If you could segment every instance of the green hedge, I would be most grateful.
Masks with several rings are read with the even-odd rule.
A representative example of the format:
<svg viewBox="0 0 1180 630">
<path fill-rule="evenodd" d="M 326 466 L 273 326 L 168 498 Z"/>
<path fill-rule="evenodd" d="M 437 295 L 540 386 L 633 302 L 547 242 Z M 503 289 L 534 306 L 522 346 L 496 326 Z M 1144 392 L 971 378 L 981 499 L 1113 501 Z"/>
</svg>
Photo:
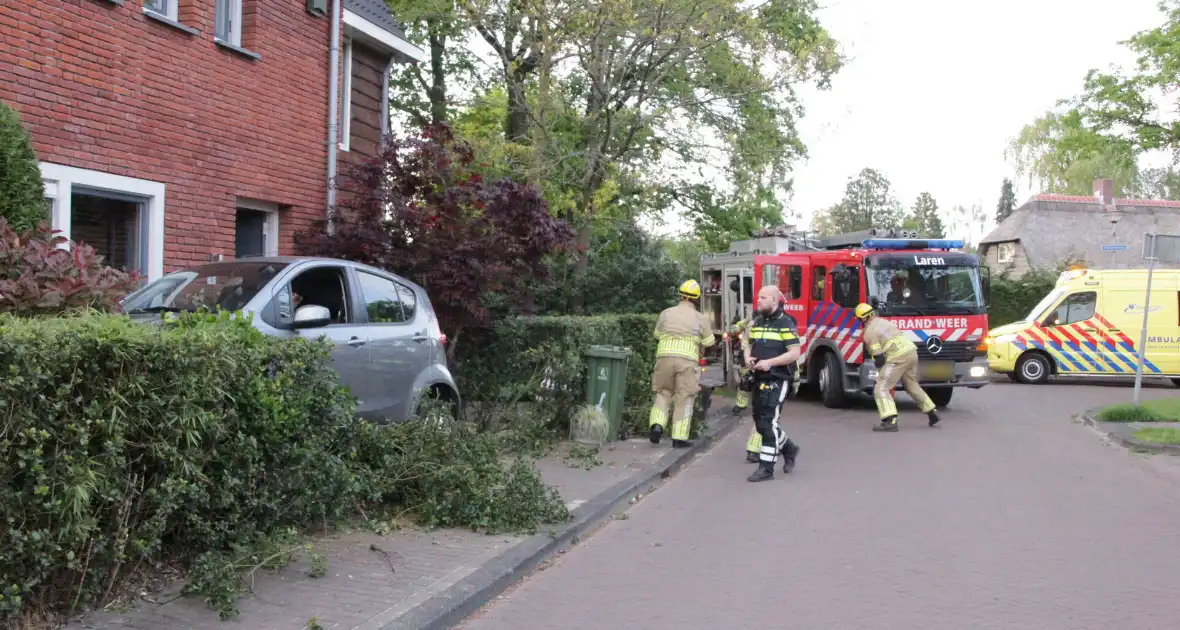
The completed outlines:
<svg viewBox="0 0 1180 630">
<path fill-rule="evenodd" d="M 532 317 L 512 318 L 499 322 L 493 330 L 465 340 L 465 346 L 459 348 L 458 369 L 461 390 L 466 399 L 486 405 L 506 404 L 515 405 L 524 402 L 540 403 L 544 410 L 544 416 L 558 432 L 568 430 L 568 420 L 575 408 L 585 402 L 586 361 L 583 353 L 590 345 L 613 345 L 627 347 L 633 351 L 628 364 L 627 390 L 624 403 L 624 429 L 629 432 L 646 427 L 652 397 L 650 383 L 656 341 L 652 334 L 657 315 L 626 314 L 622 315 Z"/>
<path fill-rule="evenodd" d="M 494 438 L 469 434 L 462 426 L 410 422 L 380 426 L 354 420 L 354 401 L 338 383 L 326 342 L 284 341 L 262 335 L 246 321 L 225 316 L 192 316 L 161 325 L 141 325 L 117 316 L 91 315 L 70 318 L 27 320 L 0 315 L 0 405 L 6 412 L 0 427 L 0 507 L 6 519 L 0 537 L 0 621 L 34 607 L 59 611 L 106 600 L 126 574 L 167 561 L 192 568 L 190 588 L 228 617 L 241 590 L 237 572 L 258 562 L 241 563 L 277 533 L 384 509 L 413 511 L 428 525 L 517 530 L 569 517 L 559 498 L 542 484 L 535 468 L 523 460 L 505 469 Z"/>
<path fill-rule="evenodd" d="M 991 285 L 991 304 L 988 311 L 990 327 L 998 327 L 1024 318 L 1033 307 L 1051 291 L 1055 286 L 1060 270 L 1035 271 L 1018 278 L 1001 275 L 993 278 Z"/>
</svg>

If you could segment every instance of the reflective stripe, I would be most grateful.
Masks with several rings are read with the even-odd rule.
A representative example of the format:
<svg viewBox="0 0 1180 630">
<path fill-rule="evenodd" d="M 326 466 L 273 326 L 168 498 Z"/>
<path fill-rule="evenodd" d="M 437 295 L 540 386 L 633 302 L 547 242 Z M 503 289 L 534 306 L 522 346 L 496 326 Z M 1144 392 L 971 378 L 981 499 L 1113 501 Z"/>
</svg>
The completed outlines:
<svg viewBox="0 0 1180 630">
<path fill-rule="evenodd" d="M 796 334 L 788 328 L 755 327 L 751 329 L 749 336 L 751 340 L 756 340 L 760 339 L 767 340 L 786 341 L 797 340 L 798 338 Z"/>
<path fill-rule="evenodd" d="M 884 352 L 886 361 L 892 361 L 910 352 L 916 352 L 916 345 L 904 335 L 900 335 L 884 342 L 881 349 Z"/>
<path fill-rule="evenodd" d="M 699 357 L 699 352 L 698 347 L 700 340 L 696 338 L 686 337 L 681 336 L 679 337 L 669 337 L 661 338 L 658 343 L 656 353 L 656 357 L 666 356 L 681 357 L 696 361 Z"/>
</svg>

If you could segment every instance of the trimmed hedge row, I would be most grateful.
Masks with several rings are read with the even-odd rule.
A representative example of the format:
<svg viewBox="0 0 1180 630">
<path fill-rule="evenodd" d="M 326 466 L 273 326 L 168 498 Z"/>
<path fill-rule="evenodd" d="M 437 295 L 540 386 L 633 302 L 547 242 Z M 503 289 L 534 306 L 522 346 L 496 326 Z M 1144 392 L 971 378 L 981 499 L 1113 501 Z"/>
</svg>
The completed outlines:
<svg viewBox="0 0 1180 630">
<path fill-rule="evenodd" d="M 225 316 L 188 316 L 160 325 L 135 324 L 123 317 L 104 315 L 32 320 L 0 315 L 0 407 L 6 411 L 0 426 L 0 508 L 0 621 L 33 608 L 64 610 L 107 600 L 127 575 L 160 562 L 177 562 L 192 569 L 190 587 L 226 616 L 233 615 L 241 586 L 237 576 L 243 563 L 277 533 L 389 509 L 408 509 L 427 524 L 516 531 L 566 519 L 569 513 L 527 460 L 505 468 L 495 437 L 470 434 L 463 426 L 412 422 L 384 426 L 354 420 L 354 399 L 338 383 L 326 342 L 284 341 L 263 335 L 244 320 Z"/>
<path fill-rule="evenodd" d="M 650 386 L 656 343 L 652 334 L 657 315 L 624 314 L 620 315 L 526 317 L 511 318 L 500 322 L 492 330 L 465 340 L 465 346 L 459 348 L 458 369 L 461 390 L 466 399 L 487 404 L 511 404 L 519 402 L 543 402 L 547 418 L 557 430 L 566 430 L 573 411 L 585 402 L 586 359 L 583 352 L 591 345 L 611 345 L 627 347 L 633 351 L 629 361 L 623 423 L 625 432 L 645 430 L 652 397 Z"/>
<path fill-rule="evenodd" d="M 989 308 L 989 326 L 995 328 L 1021 319 L 1055 287 L 1060 270 L 1052 271 L 1033 271 L 1019 278 L 1011 278 L 1003 275 L 993 278 L 991 285 L 991 304 Z"/>
</svg>

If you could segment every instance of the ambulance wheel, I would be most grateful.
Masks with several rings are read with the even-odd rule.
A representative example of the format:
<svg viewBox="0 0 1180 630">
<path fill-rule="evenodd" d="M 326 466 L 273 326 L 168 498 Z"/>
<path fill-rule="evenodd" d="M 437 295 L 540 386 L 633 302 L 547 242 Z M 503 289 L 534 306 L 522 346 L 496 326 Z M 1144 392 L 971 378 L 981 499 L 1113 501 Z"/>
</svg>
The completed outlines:
<svg viewBox="0 0 1180 630">
<path fill-rule="evenodd" d="M 938 408 L 944 408 L 948 405 L 952 398 L 954 390 L 954 387 L 940 387 L 938 388 L 932 388 L 926 391 L 927 395 L 936 406 Z"/>
<path fill-rule="evenodd" d="M 1048 381 L 1051 371 L 1051 366 L 1048 357 L 1038 352 L 1027 352 L 1021 356 L 1015 368 L 1019 382 L 1027 384 L 1042 384 Z"/>
<path fill-rule="evenodd" d="M 841 360 L 834 352 L 829 351 L 823 353 L 823 359 L 818 378 L 818 384 L 824 406 L 830 408 L 839 408 L 846 405 L 846 399 L 843 389 L 843 366 Z"/>
<path fill-rule="evenodd" d="M 1173 384 L 1175 386 L 1180 387 L 1180 378 L 1171 378 L 1170 380 Z"/>
</svg>

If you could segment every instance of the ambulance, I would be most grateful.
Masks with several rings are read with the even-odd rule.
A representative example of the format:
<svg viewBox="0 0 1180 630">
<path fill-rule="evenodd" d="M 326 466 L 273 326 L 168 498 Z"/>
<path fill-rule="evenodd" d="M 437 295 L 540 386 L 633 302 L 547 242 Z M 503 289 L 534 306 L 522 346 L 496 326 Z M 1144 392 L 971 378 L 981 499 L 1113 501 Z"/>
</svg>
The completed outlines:
<svg viewBox="0 0 1180 630">
<path fill-rule="evenodd" d="M 730 253 L 702 256 L 702 312 L 712 321 L 715 332 L 751 314 L 754 297 L 762 286 L 775 283 L 784 293 L 784 311 L 796 319 L 802 342 L 800 393 L 816 394 L 827 407 L 843 407 L 858 395 L 871 391 L 879 374 L 871 360 L 865 360 L 861 323 L 852 314 L 857 303 L 874 304 L 880 315 L 894 322 L 918 346 L 920 383 L 938 406 L 948 405 L 957 387 L 980 388 L 989 384 L 985 342 L 990 275 L 977 256 L 963 251 L 964 242 L 956 239 L 927 239 L 907 230 L 871 229 L 815 239 L 799 239 L 773 247 L 757 243 L 734 243 Z M 738 370 L 729 352 L 714 352 L 728 383 L 736 383 Z M 725 338 L 722 348 L 736 342 Z"/>
<path fill-rule="evenodd" d="M 1038 384 L 1047 382 L 1052 376 L 1123 377 L 1134 376 L 1146 307 L 1147 321 L 1146 350 L 1143 371 L 1144 377 L 1167 377 L 1180 387 L 1180 269 L 1155 270 L 1152 275 L 1150 305 L 1147 296 L 1147 269 L 1070 269 L 1060 275 L 1055 287 L 1022 320 L 990 330 L 988 340 L 988 363 L 992 371 L 1005 374 L 1015 382 Z"/>
</svg>

